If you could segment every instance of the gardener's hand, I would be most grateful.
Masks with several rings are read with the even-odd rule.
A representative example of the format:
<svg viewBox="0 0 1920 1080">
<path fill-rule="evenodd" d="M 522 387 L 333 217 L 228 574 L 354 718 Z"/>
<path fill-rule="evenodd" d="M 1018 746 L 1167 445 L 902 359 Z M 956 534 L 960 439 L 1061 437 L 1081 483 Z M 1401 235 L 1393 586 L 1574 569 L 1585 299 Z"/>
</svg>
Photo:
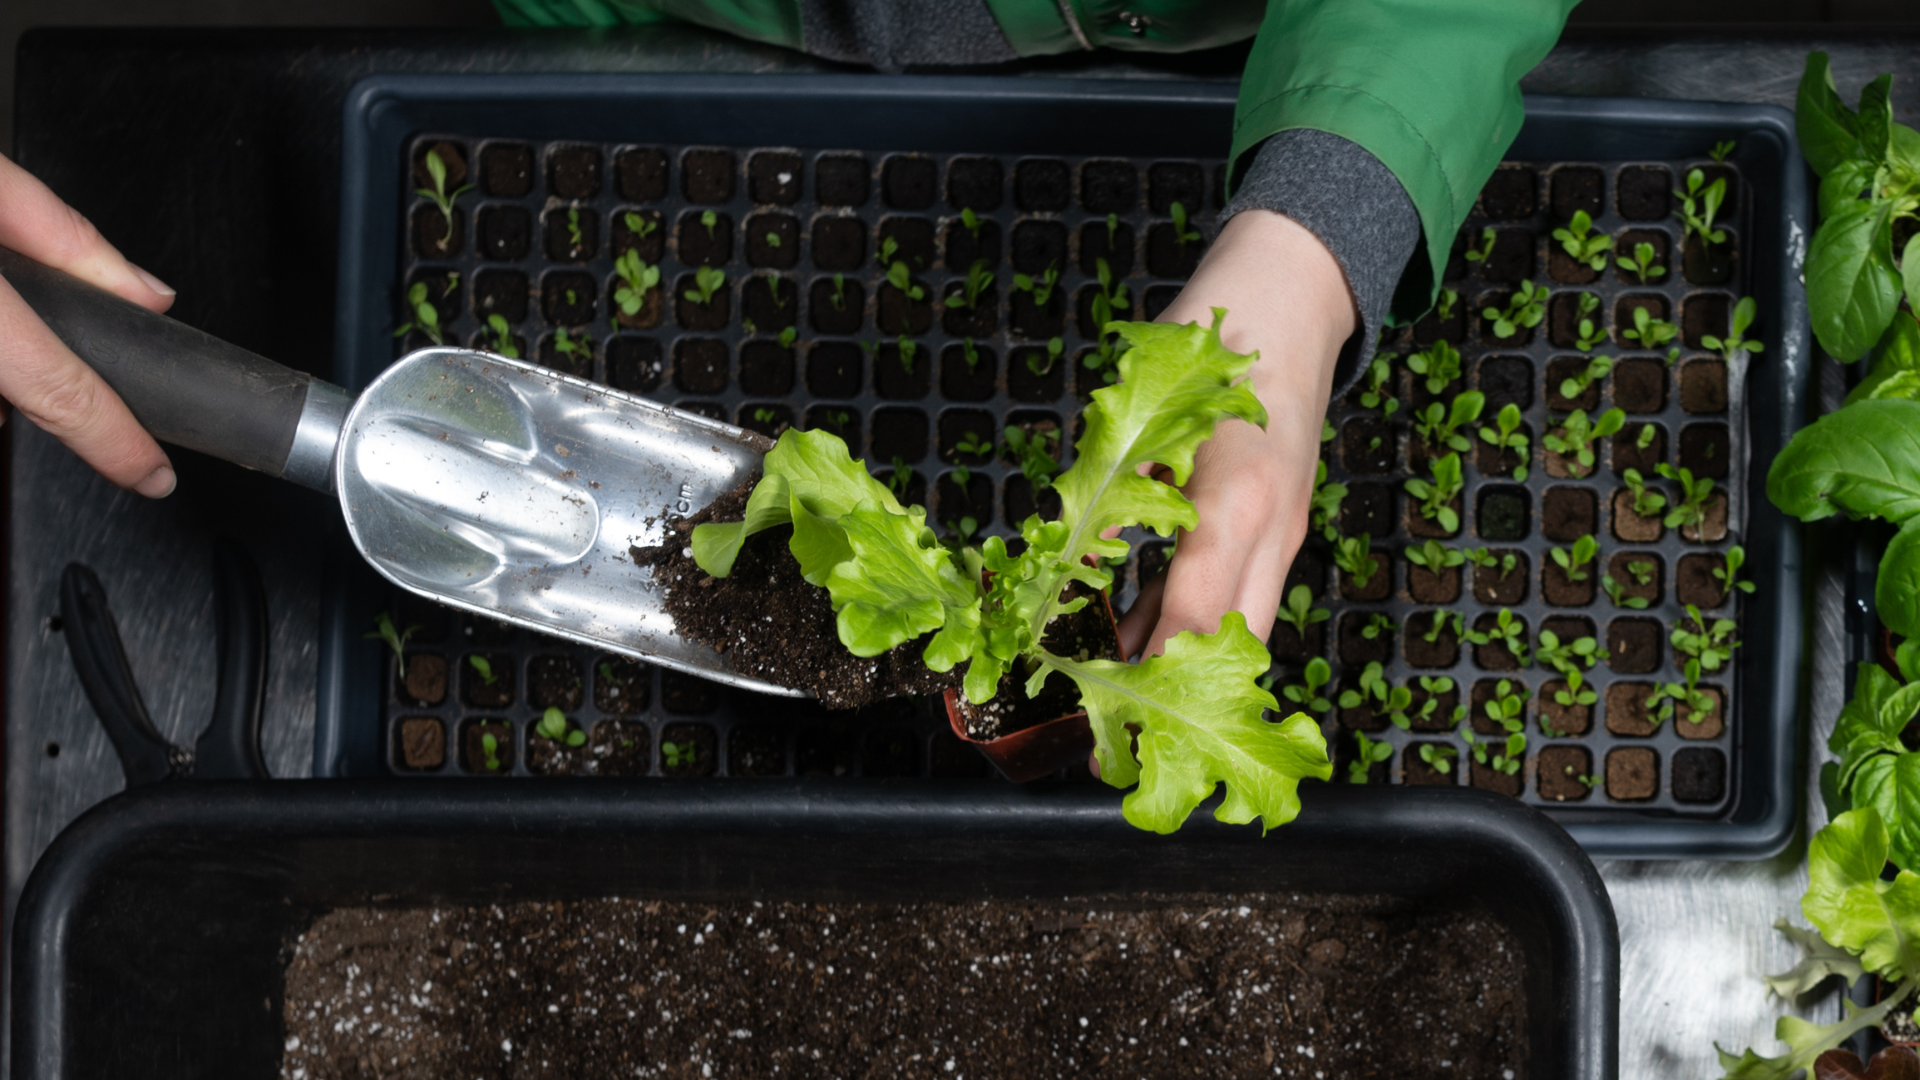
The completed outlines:
<svg viewBox="0 0 1920 1080">
<path fill-rule="evenodd" d="M 175 475 L 165 452 L 139 424 L 115 392 L 48 329 L 7 282 L 0 279 L 0 396 L 40 427 L 54 435 L 108 480 L 152 498 L 164 497 L 174 489 Z M 175 291 L 125 259 L 84 217 L 66 205 L 44 185 L 5 157 L 0 155 L 0 244 L 156 312 L 164 312 L 174 301 Z"/>
<path fill-rule="evenodd" d="M 1200 448 L 1186 491 L 1198 510 L 1199 527 L 1178 537 L 1177 554 L 1166 577 L 1143 585 L 1138 600 L 1120 623 L 1121 650 L 1126 656 L 1159 654 L 1170 636 L 1186 630 L 1213 634 L 1228 609 L 1243 612 L 1250 630 L 1264 642 L 1271 632 L 1288 569 L 1306 534 L 1323 422 L 1338 354 L 1358 323 L 1354 300 L 1338 262 L 1315 235 L 1286 216 L 1251 209 L 1231 218 L 1183 291 L 1161 316 L 1161 321 L 1211 324 L 1213 307 L 1228 310 L 1221 329 L 1224 345 L 1239 352 L 1260 352 L 1249 378 L 1269 417 L 1266 430 L 1236 419 L 1225 420 Z"/>
</svg>

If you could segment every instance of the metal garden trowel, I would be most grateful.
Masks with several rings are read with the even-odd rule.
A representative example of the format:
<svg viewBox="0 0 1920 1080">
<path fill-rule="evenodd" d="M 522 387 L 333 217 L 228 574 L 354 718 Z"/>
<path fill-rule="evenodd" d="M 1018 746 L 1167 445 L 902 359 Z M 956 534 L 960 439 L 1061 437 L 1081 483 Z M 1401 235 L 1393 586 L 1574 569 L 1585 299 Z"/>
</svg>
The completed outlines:
<svg viewBox="0 0 1920 1080">
<path fill-rule="evenodd" d="M 688 516 L 758 473 L 769 442 L 757 434 L 534 365 L 466 349 L 430 347 L 401 357 L 359 395 L 286 368 L 0 247 L 0 273 L 60 338 L 107 381 L 156 438 L 336 495 L 353 542 L 367 562 L 392 583 L 445 604 L 763 693 L 803 695 L 729 671 L 725 654 L 679 637 L 647 572 L 632 563 L 628 547 L 665 543 L 671 518 Z"/>
</svg>

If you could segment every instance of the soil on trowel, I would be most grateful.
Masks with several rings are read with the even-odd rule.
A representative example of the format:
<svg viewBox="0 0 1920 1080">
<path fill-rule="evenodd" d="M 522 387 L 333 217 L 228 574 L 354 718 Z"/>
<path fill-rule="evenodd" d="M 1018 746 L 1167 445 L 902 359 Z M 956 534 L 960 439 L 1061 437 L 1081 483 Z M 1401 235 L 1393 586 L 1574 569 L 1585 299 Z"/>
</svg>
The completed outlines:
<svg viewBox="0 0 1920 1080">
<path fill-rule="evenodd" d="M 1098 900 L 1044 904 L 1009 901 L 939 904 L 670 903 L 620 899 L 401 910 L 357 907 L 324 914 L 291 944 L 284 1002 L 286 1080 L 647 1077 L 924 1078 L 1163 1077 L 1454 1077 L 1499 1080 L 1528 1076 L 1523 951 L 1507 929 L 1483 914 L 1374 898 L 1249 895 Z"/>
<path fill-rule="evenodd" d="M 654 584 L 663 590 L 663 604 L 681 635 L 725 653 L 732 671 L 777 685 L 810 691 L 829 709 L 853 709 L 892 697 L 938 693 L 962 681 L 964 664 L 944 674 L 927 670 L 922 658 L 925 637 L 871 658 L 853 657 L 840 641 L 828 590 L 806 582 L 788 546 L 793 530 L 785 525 L 762 532 L 746 541 L 728 578 L 715 578 L 700 569 L 691 556 L 690 538 L 694 528 L 703 523 L 737 521 L 744 517 L 746 501 L 756 480 L 742 485 L 694 515 L 669 523 L 681 540 L 656 547 L 630 550 L 636 565 L 652 567 Z"/>
</svg>

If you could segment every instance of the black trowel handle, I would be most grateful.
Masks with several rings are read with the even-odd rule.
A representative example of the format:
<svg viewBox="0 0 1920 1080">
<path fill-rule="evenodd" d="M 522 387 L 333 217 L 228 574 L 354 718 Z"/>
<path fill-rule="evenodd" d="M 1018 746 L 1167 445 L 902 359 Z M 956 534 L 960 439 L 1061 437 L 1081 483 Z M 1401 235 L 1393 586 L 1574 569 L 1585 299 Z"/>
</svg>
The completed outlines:
<svg viewBox="0 0 1920 1080">
<path fill-rule="evenodd" d="M 149 310 L 1 246 L 0 276 L 19 293 L 49 328 L 114 389 L 146 429 L 161 441 L 197 450 L 259 471 L 325 489 L 328 463 L 347 399 L 343 391 Z M 311 459 L 325 453 L 317 468 Z"/>
</svg>

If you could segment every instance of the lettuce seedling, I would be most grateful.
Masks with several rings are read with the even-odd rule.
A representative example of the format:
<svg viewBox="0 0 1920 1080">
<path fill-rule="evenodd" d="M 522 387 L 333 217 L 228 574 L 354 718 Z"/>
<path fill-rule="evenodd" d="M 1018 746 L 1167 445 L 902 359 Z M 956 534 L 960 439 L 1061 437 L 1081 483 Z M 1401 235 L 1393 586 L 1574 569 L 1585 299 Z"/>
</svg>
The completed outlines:
<svg viewBox="0 0 1920 1080">
<path fill-rule="evenodd" d="M 1483 548 L 1469 549 L 1465 554 L 1465 559 L 1477 568 L 1498 569 L 1498 578 L 1503 581 L 1517 569 L 1517 556 L 1513 553 L 1497 556 L 1489 549 Z"/>
<path fill-rule="evenodd" d="M 1304 641 L 1308 628 L 1313 625 L 1330 619 L 1330 610 L 1313 606 L 1311 589 L 1305 585 L 1296 585 L 1287 595 L 1275 614 L 1276 621 L 1293 627 L 1297 635 Z"/>
<path fill-rule="evenodd" d="M 1508 650 L 1522 668 L 1529 664 L 1530 651 L 1525 639 L 1525 625 L 1507 608 L 1501 608 L 1496 615 L 1495 625 L 1487 631 L 1467 629 L 1460 634 L 1464 640 L 1475 645 L 1501 644 Z"/>
<path fill-rule="evenodd" d="M 830 302 L 836 311 L 845 311 L 845 283 L 844 274 L 837 273 L 832 276 L 833 287 L 830 297 Z"/>
<path fill-rule="evenodd" d="M 1483 708 L 1488 719 L 1510 733 L 1521 732 L 1524 727 L 1524 712 L 1528 689 L 1525 683 L 1517 683 L 1502 679 L 1497 682 L 1491 695 Z"/>
<path fill-rule="evenodd" d="M 1597 272 L 1605 270 L 1607 263 L 1607 253 L 1612 250 L 1613 239 L 1605 234 L 1591 235 L 1592 218 L 1585 210 L 1575 210 L 1568 226 L 1553 230 L 1552 238 L 1559 241 L 1564 251 L 1577 262 L 1582 263 Z"/>
<path fill-rule="evenodd" d="M 1477 248 L 1471 248 L 1465 252 L 1464 257 L 1467 262 L 1476 264 L 1486 262 L 1491 256 L 1492 250 L 1497 240 L 1497 231 L 1492 227 L 1485 227 L 1482 231 L 1480 239 L 1482 244 Z"/>
<path fill-rule="evenodd" d="M 1044 308 L 1050 301 L 1054 289 L 1059 279 L 1057 261 L 1051 262 L 1044 272 L 1036 277 L 1019 273 L 1014 274 L 1012 289 L 1030 293 L 1036 306 Z"/>
<path fill-rule="evenodd" d="M 960 219 L 962 225 L 977 243 L 983 221 L 971 208 L 962 208 Z"/>
<path fill-rule="evenodd" d="M 1411 704 L 1411 690 L 1406 687 L 1395 687 L 1385 678 L 1383 666 L 1377 662 L 1370 662 L 1364 667 L 1358 682 L 1358 689 L 1344 690 L 1339 697 L 1339 704 L 1344 710 L 1366 707 L 1372 716 L 1386 719 L 1403 730 L 1410 730 L 1411 722 L 1405 711 Z"/>
<path fill-rule="evenodd" d="M 1679 334 L 1679 326 L 1669 321 L 1653 318 L 1646 307 L 1635 308 L 1633 327 L 1621 331 L 1621 338 L 1639 343 L 1642 348 L 1656 350 L 1674 340 Z"/>
<path fill-rule="evenodd" d="M 1436 743 L 1421 743 L 1419 749 L 1419 759 L 1433 770 L 1444 775 L 1450 775 L 1458 754 L 1457 748 Z"/>
<path fill-rule="evenodd" d="M 1584 567 L 1595 559 L 1598 548 L 1597 542 L 1592 535 L 1579 537 L 1571 546 L 1571 550 L 1555 547 L 1549 549 L 1549 554 L 1554 563 L 1560 566 L 1567 580 L 1573 582 L 1586 581 L 1589 576 Z"/>
<path fill-rule="evenodd" d="M 1735 304 L 1731 313 L 1731 331 L 1725 339 L 1715 335 L 1702 335 L 1701 342 L 1706 347 L 1720 352 L 1723 358 L 1730 364 L 1740 352 L 1759 353 L 1764 351 L 1763 343 L 1745 338 L 1744 333 L 1754 323 L 1757 307 L 1754 298 L 1749 296 L 1741 299 Z"/>
<path fill-rule="evenodd" d="M 428 290 L 425 282 L 417 282 L 408 289 L 407 302 L 414 315 L 413 320 L 403 324 L 395 330 L 393 336 L 397 338 L 417 329 L 436 345 L 444 345 L 444 339 L 435 305 L 428 300 Z"/>
<path fill-rule="evenodd" d="M 508 359 L 519 359 L 520 355 L 511 326 L 503 316 L 497 313 L 487 315 L 486 325 L 493 337 L 492 351 Z"/>
<path fill-rule="evenodd" d="M 1028 370 L 1037 378 L 1043 378 L 1050 373 L 1064 351 L 1064 343 L 1062 337 L 1056 336 L 1048 339 L 1043 353 L 1039 351 L 1028 351 L 1025 362 Z"/>
<path fill-rule="evenodd" d="M 417 625 L 410 625 L 403 630 L 399 630 L 390 615 L 384 611 L 377 614 L 374 618 L 375 629 L 362 635 L 365 639 L 382 641 L 390 648 L 396 658 L 396 673 L 399 679 L 405 681 L 405 648 L 407 641 L 422 628 Z"/>
<path fill-rule="evenodd" d="M 487 686 L 494 686 L 499 677 L 493 670 L 489 661 L 484 657 L 478 654 L 469 654 L 468 659 L 469 665 L 481 679 L 483 684 Z"/>
<path fill-rule="evenodd" d="M 1580 352 L 1591 353 L 1608 339 L 1605 330 L 1597 327 L 1590 315 L 1599 305 L 1598 297 L 1590 293 L 1583 293 L 1579 302 L 1579 309 L 1581 316 L 1577 329 L 1575 346 Z"/>
<path fill-rule="evenodd" d="M 926 296 L 924 288 L 912 282 L 909 268 L 905 262 L 896 260 L 889 265 L 886 272 L 886 281 L 914 302 L 922 301 Z"/>
<path fill-rule="evenodd" d="M 1544 284 L 1537 287 L 1529 280 L 1523 280 L 1519 288 L 1512 294 L 1504 310 L 1490 306 L 1483 308 L 1482 317 L 1493 323 L 1493 332 L 1497 338 L 1513 337 L 1522 328 L 1535 328 L 1544 320 L 1548 290 Z"/>
<path fill-rule="evenodd" d="M 629 316 L 637 315 L 643 306 L 647 292 L 657 286 L 661 277 L 660 267 L 645 263 L 635 250 L 629 249 L 616 260 L 615 269 L 623 284 L 615 292 L 615 301 L 623 313 Z"/>
<path fill-rule="evenodd" d="M 1614 366 L 1614 361 L 1606 357 L 1595 357 L 1574 375 L 1561 381 L 1558 390 L 1561 397 L 1570 400 L 1577 399 L 1596 381 L 1610 374 Z"/>
<path fill-rule="evenodd" d="M 1169 208 L 1169 213 L 1173 223 L 1175 240 L 1183 252 L 1187 243 L 1201 241 L 1203 237 L 1199 230 L 1189 229 L 1188 212 L 1182 202 L 1174 201 Z"/>
<path fill-rule="evenodd" d="M 658 223 L 637 212 L 629 211 L 623 215 L 623 221 L 627 228 L 636 239 L 643 239 L 658 227 Z"/>
<path fill-rule="evenodd" d="M 1726 181 L 1724 177 L 1717 178 L 1710 184 L 1706 184 L 1703 170 L 1696 168 L 1688 172 L 1685 191 L 1674 191 L 1675 196 L 1681 201 L 1676 214 L 1683 223 L 1686 233 L 1700 236 L 1704 246 L 1726 242 L 1725 231 L 1712 227 L 1726 193 Z"/>
<path fill-rule="evenodd" d="M 716 240 L 717 212 L 710 210 L 701 212 L 699 220 L 708 233 L 710 242 Z"/>
<path fill-rule="evenodd" d="M 1425 723 L 1439 710 L 1441 696 L 1454 690 L 1455 684 L 1452 678 L 1445 676 L 1418 676 L 1418 683 L 1427 697 L 1414 718 Z M 1466 705 L 1456 703 L 1448 719 L 1449 729 L 1466 717 Z"/>
<path fill-rule="evenodd" d="M 1752 594 L 1757 586 L 1752 581 L 1740 580 L 1739 572 L 1744 563 L 1745 555 L 1743 546 L 1734 545 L 1725 550 L 1723 567 L 1712 571 L 1712 576 L 1721 583 L 1723 591 L 1730 595 L 1735 591 Z"/>
<path fill-rule="evenodd" d="M 946 302 L 946 307 L 976 310 L 980 295 L 995 282 L 995 275 L 991 270 L 987 261 L 983 259 L 975 259 L 971 265 L 963 285 L 963 297 L 950 298 Z"/>
<path fill-rule="evenodd" d="M 535 733 L 549 740 L 562 743 L 566 746 L 576 748 L 584 745 L 587 740 L 585 733 L 579 730 L 570 730 L 564 713 L 558 708 L 548 707 L 536 725 Z"/>
<path fill-rule="evenodd" d="M 1466 555 L 1458 549 L 1447 548 L 1434 539 L 1428 539 L 1419 546 L 1409 546 L 1404 550 L 1404 554 L 1409 563 L 1423 568 L 1437 576 L 1447 569 L 1463 565 L 1466 561 Z"/>
<path fill-rule="evenodd" d="M 481 740 L 483 763 L 486 770 L 498 772 L 502 767 L 502 762 L 499 755 L 500 746 L 498 738 L 493 733 L 482 733 Z"/>
<path fill-rule="evenodd" d="M 1450 624 L 1456 637 L 1462 637 L 1464 622 L 1461 612 L 1436 610 L 1433 614 L 1432 622 L 1429 630 L 1422 635 L 1423 640 L 1429 643 L 1435 643 L 1439 636 Z"/>
<path fill-rule="evenodd" d="M 962 355 L 970 374 L 977 371 L 980 360 L 979 352 L 975 343 L 971 336 L 963 339 L 961 343 Z"/>
<path fill-rule="evenodd" d="M 1370 640 L 1375 640 L 1384 636 L 1389 638 L 1398 629 L 1398 625 L 1386 614 L 1378 612 L 1369 613 L 1367 624 L 1361 631 L 1363 638 Z"/>
<path fill-rule="evenodd" d="M 1461 730 L 1461 736 L 1467 743 L 1475 761 L 1505 775 L 1515 775 L 1519 770 L 1527 743 L 1526 735 L 1522 732 L 1510 733 L 1503 744 L 1490 744 L 1481 742 L 1470 728 Z"/>
<path fill-rule="evenodd" d="M 695 276 L 695 288 L 686 290 L 683 295 L 687 301 L 703 305 L 709 304 L 716 293 L 724 286 L 726 279 L 725 272 L 715 267 L 703 266 L 696 269 Z"/>
<path fill-rule="evenodd" d="M 580 221 L 578 208 L 569 208 L 567 218 L 567 225 L 571 251 L 578 253 L 585 247 L 585 240 Z"/>
<path fill-rule="evenodd" d="M 1538 663 L 1558 672 L 1566 679 L 1570 693 L 1563 700 L 1561 694 L 1556 694 L 1556 701 L 1563 706 L 1592 704 L 1595 700 L 1591 691 L 1583 691 L 1582 665 L 1589 670 L 1598 663 L 1601 653 L 1596 638 L 1585 636 L 1563 643 L 1554 631 L 1543 629 L 1540 634 L 1536 658 Z"/>
<path fill-rule="evenodd" d="M 1661 462 L 1655 469 L 1663 477 L 1679 484 L 1681 489 L 1681 499 L 1673 504 L 1664 519 L 1664 524 L 1670 528 L 1690 526 L 1697 528 L 1705 523 L 1708 507 L 1713 500 L 1714 481 L 1709 478 L 1695 479 L 1689 468 L 1677 468 Z"/>
<path fill-rule="evenodd" d="M 1452 318 L 1453 309 L 1459 298 L 1458 292 L 1450 288 L 1443 287 L 1440 291 L 1435 310 L 1437 318 L 1443 322 Z"/>
<path fill-rule="evenodd" d="M 1057 430 L 1045 429 L 1034 432 L 1031 436 L 1022 428 L 1009 425 L 1003 429 L 1003 442 L 1009 456 L 1015 460 L 1036 494 L 1051 486 L 1061 467 L 1056 459 L 1060 435 Z"/>
<path fill-rule="evenodd" d="M 453 210 L 455 201 L 463 194 L 474 189 L 472 184 L 460 186 L 450 193 L 446 192 L 447 169 L 444 161 L 435 149 L 428 149 L 424 163 L 432 184 L 431 188 L 416 188 L 415 194 L 429 199 L 442 214 L 446 224 L 446 230 L 440 243 L 443 248 L 450 241 L 453 229 Z"/>
<path fill-rule="evenodd" d="M 1356 589 L 1366 589 L 1378 567 L 1370 548 L 1370 536 L 1364 533 L 1357 537 L 1338 537 L 1333 555 L 1336 567 L 1346 574 Z"/>
<path fill-rule="evenodd" d="M 910 376 L 913 371 L 913 367 L 917 354 L 918 344 L 905 334 L 897 335 L 896 348 L 903 371 Z"/>
<path fill-rule="evenodd" d="M 1631 597 L 1623 595 L 1624 587 L 1610 574 L 1604 574 L 1601 579 L 1602 588 L 1616 607 L 1638 610 L 1645 610 L 1649 605 L 1649 600 L 1644 597 Z"/>
<path fill-rule="evenodd" d="M 1345 485 L 1329 481 L 1325 461 L 1317 462 L 1315 481 L 1310 504 L 1310 527 L 1321 530 L 1325 539 L 1331 542 L 1337 539 L 1338 533 L 1335 524 L 1348 489 Z M 1329 438 L 1323 430 L 1323 442 Z"/>
<path fill-rule="evenodd" d="M 1444 447 L 1463 454 L 1472 448 L 1471 440 L 1459 431 L 1479 419 L 1486 401 L 1481 391 L 1464 391 L 1445 405 L 1437 401 L 1429 403 L 1425 409 L 1415 414 L 1414 428 L 1430 452 Z"/>
<path fill-rule="evenodd" d="M 1697 606 L 1689 604 L 1686 608 L 1688 620 L 1675 626 L 1669 637 L 1676 653 L 1697 660 L 1704 671 L 1717 671 L 1732 658 L 1733 651 L 1739 644 L 1734 638 L 1736 624 L 1730 619 L 1705 620 Z"/>
<path fill-rule="evenodd" d="M 1381 408 L 1383 418 L 1390 416 L 1399 408 L 1399 401 L 1386 390 L 1392 378 L 1392 355 L 1376 355 L 1369 364 L 1361 390 L 1360 398 L 1363 408 Z"/>
<path fill-rule="evenodd" d="M 590 359 L 592 354 L 592 339 L 586 335 L 570 336 L 565 327 L 555 329 L 554 347 L 557 352 L 574 360 Z"/>
<path fill-rule="evenodd" d="M 1423 519 L 1436 522 L 1444 532 L 1453 533 L 1459 529 L 1459 514 L 1450 504 L 1464 488 L 1461 460 L 1458 452 L 1451 452 L 1432 461 L 1432 479 L 1411 478 L 1404 482 L 1404 489 L 1415 498 L 1421 500 L 1420 513 Z"/>
<path fill-rule="evenodd" d="M 1117 384 L 1093 391 L 1073 464 L 1054 481 L 1063 508 L 1057 522 L 1032 516 L 1020 525 L 1024 548 L 1014 555 L 1000 537 L 987 538 L 983 549 L 948 552 L 926 527 L 924 509 L 905 506 L 849 456 L 844 442 L 823 432 L 787 431 L 765 458 L 763 477 L 749 497 L 743 521 L 700 525 L 690 540 L 696 562 L 712 576 L 727 576 L 747 536 L 784 523 L 794 527 L 790 547 L 806 580 L 829 591 L 841 642 L 856 656 L 869 657 L 924 636 L 928 668 L 946 672 L 965 661 L 964 694 L 976 704 L 993 700 L 1004 674 L 1025 680 L 1030 696 L 1055 672 L 1074 682 L 1088 715 L 1103 780 L 1116 787 L 1138 786 L 1122 803 L 1126 819 L 1142 828 L 1171 833 L 1224 782 L 1227 792 L 1214 816 L 1225 822 L 1279 825 L 1297 816 L 1299 779 L 1332 775 L 1318 726 L 1301 713 L 1272 724 L 1262 714 L 1278 704 L 1257 682 L 1271 658 L 1238 612 L 1227 612 L 1215 634 L 1181 633 L 1140 663 L 1054 655 L 1044 644 L 1052 620 L 1086 605 L 1067 586 L 1104 589 L 1113 581 L 1106 560 L 1124 558 L 1130 546 L 1112 533 L 1137 523 L 1163 536 L 1198 525 L 1197 512 L 1177 486 L 1187 483 L 1198 447 L 1227 416 L 1263 425 L 1267 415 L 1244 378 L 1255 357 L 1233 353 L 1219 342 L 1220 309 L 1212 324 L 1119 323 L 1113 328 L 1130 343 Z M 1158 465 L 1171 483 L 1140 473 L 1147 464 Z"/>
<path fill-rule="evenodd" d="M 1096 268 L 1098 287 L 1092 298 L 1090 305 L 1092 320 L 1094 326 L 1104 328 L 1114 319 L 1116 312 L 1131 312 L 1131 301 L 1128 287 L 1123 283 L 1116 282 L 1107 260 L 1103 258 L 1096 258 Z M 1107 333 L 1102 329 L 1103 336 Z"/>
<path fill-rule="evenodd" d="M 1483 426 L 1477 431 L 1482 441 L 1502 451 L 1510 451 L 1516 455 L 1520 463 L 1513 470 L 1513 478 L 1517 481 L 1524 481 L 1528 474 L 1530 443 L 1528 435 L 1519 430 L 1522 424 L 1522 416 L 1517 406 L 1509 402 L 1495 417 L 1495 427 Z"/>
<path fill-rule="evenodd" d="M 1415 373 L 1424 377 L 1427 391 L 1431 395 L 1437 395 L 1443 392 L 1448 384 L 1460 378 L 1462 373 L 1460 354 L 1445 339 L 1439 339 L 1426 349 L 1409 355 L 1407 359 L 1407 367 Z"/>
<path fill-rule="evenodd" d="M 1283 686 L 1282 696 L 1307 711 L 1323 714 L 1333 707 L 1331 703 L 1320 691 L 1330 683 L 1332 677 L 1330 665 L 1323 658 L 1315 657 L 1307 663 L 1302 673 L 1302 683 Z"/>
<path fill-rule="evenodd" d="M 1617 258 L 1616 264 L 1620 269 L 1634 274 L 1639 283 L 1648 283 L 1656 278 L 1666 276 L 1667 268 L 1657 262 L 1658 253 L 1656 247 L 1648 242 L 1642 241 L 1635 244 L 1631 258 L 1623 257 Z"/>
<path fill-rule="evenodd" d="M 698 759 L 698 744 L 690 739 L 684 742 L 662 741 L 661 748 L 663 763 L 670 768 L 679 768 L 693 765 Z"/>
<path fill-rule="evenodd" d="M 1647 485 L 1643 476 L 1637 469 L 1629 468 L 1622 472 L 1622 479 L 1630 495 L 1631 507 L 1634 514 L 1644 518 L 1650 518 L 1660 515 L 1668 503 L 1665 495 L 1651 488 Z"/>
<path fill-rule="evenodd" d="M 1737 146 L 1737 140 L 1724 140 L 1716 142 L 1712 149 L 1708 151 L 1708 156 L 1717 163 L 1724 163 L 1727 158 Z"/>
<path fill-rule="evenodd" d="M 1386 761 L 1392 756 L 1392 747 L 1388 742 L 1370 740 L 1363 732 L 1354 731 L 1357 746 L 1355 758 L 1349 763 L 1348 782 L 1352 784 L 1364 784 L 1368 782 L 1368 774 L 1373 765 Z"/>
<path fill-rule="evenodd" d="M 1559 426 L 1543 437 L 1543 446 L 1564 458 L 1569 473 L 1576 477 L 1584 477 L 1590 474 L 1596 462 L 1593 444 L 1596 440 L 1615 434 L 1624 426 L 1625 414 L 1621 409 L 1613 408 L 1601 414 L 1590 423 L 1585 410 L 1577 409 L 1561 421 Z"/>
</svg>

